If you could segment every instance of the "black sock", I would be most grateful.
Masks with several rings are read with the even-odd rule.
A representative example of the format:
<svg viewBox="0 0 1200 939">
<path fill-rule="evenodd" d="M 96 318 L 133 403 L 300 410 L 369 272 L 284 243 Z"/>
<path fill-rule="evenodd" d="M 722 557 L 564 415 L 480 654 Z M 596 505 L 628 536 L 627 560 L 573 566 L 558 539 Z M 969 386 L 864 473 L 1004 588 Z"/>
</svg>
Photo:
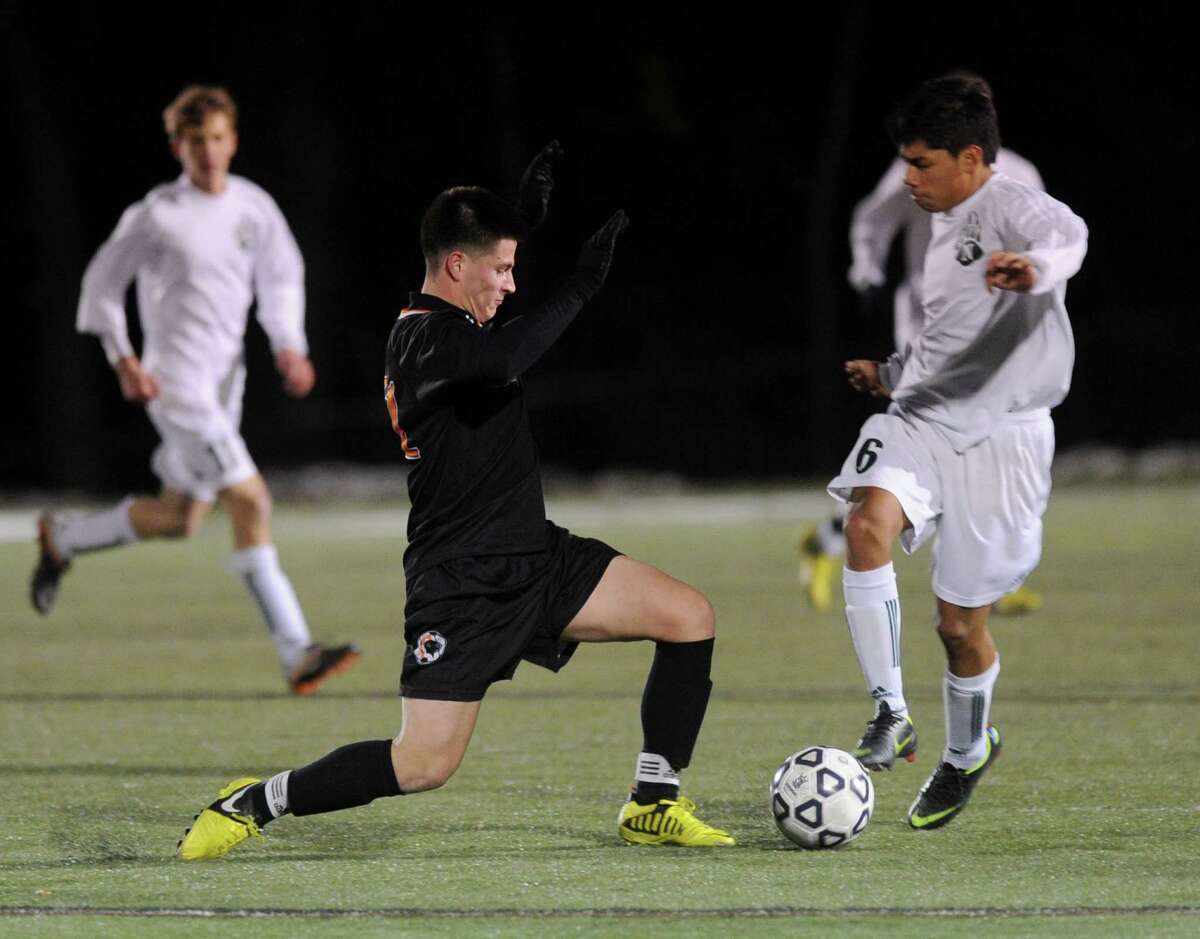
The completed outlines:
<svg viewBox="0 0 1200 939">
<path fill-rule="evenodd" d="M 288 783 L 288 799 L 292 814 L 299 816 L 312 815 L 365 805 L 377 798 L 402 795 L 392 764 L 390 739 L 359 742 L 344 746 L 308 765 L 292 771 Z"/>
<path fill-rule="evenodd" d="M 642 700 L 643 751 L 665 757 L 674 771 L 679 772 L 688 767 L 704 716 L 712 685 L 709 678 L 714 640 L 710 639 L 684 643 L 658 642 Z M 638 781 L 634 798 L 643 805 L 661 798 L 673 798 L 678 795 L 678 787 L 666 783 Z"/>
<path fill-rule="evenodd" d="M 670 784 L 637 781 L 632 793 L 633 800 L 640 805 L 648 805 L 656 803 L 661 799 L 677 799 L 679 794 L 679 786 Z"/>
</svg>

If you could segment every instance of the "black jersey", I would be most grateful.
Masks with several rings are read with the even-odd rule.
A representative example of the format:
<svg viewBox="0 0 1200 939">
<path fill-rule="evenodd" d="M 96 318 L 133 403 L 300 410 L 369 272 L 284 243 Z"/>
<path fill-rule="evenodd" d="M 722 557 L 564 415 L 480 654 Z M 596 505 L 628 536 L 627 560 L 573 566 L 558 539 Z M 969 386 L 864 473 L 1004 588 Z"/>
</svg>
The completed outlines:
<svg viewBox="0 0 1200 939">
<path fill-rule="evenodd" d="M 415 293 L 392 329 L 385 356 L 384 397 L 406 458 L 414 463 L 408 482 L 411 503 L 404 565 L 407 578 L 431 566 L 454 558 L 527 554 L 546 550 L 554 533 L 546 520 L 536 449 L 531 434 L 519 377 L 553 344 L 604 282 L 616 238 L 628 222 L 619 211 L 584 245 L 575 270 L 550 297 L 533 310 L 498 325 L 494 320 L 480 326 L 469 313 L 435 296 Z"/>
<path fill-rule="evenodd" d="M 411 507 L 404 564 L 407 577 L 451 558 L 545 551 L 548 535 L 538 461 L 520 380 L 492 367 L 487 354 L 494 323 L 480 327 L 468 313 L 438 298 L 417 293 L 397 320 L 388 340 L 385 369 L 385 393 L 394 429 L 412 466 L 408 480 Z"/>
</svg>

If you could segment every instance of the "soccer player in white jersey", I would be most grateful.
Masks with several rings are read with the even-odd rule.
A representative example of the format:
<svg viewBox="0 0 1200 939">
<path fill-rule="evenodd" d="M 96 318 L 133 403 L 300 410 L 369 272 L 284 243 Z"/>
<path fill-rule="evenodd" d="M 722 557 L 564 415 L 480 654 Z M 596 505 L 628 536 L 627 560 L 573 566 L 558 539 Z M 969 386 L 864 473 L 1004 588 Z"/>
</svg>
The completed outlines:
<svg viewBox="0 0 1200 939">
<path fill-rule="evenodd" d="M 914 829 L 938 828 L 958 814 L 1001 747 L 1000 733 L 988 720 L 1000 662 L 988 624 L 992 603 L 1021 584 L 1041 557 L 1042 517 L 1049 497 L 1054 434 L 1049 410 L 1067 395 L 1075 345 L 1065 306 L 1066 283 L 1080 269 L 1087 245 L 1087 227 L 1066 205 L 991 168 L 1000 142 L 992 96 L 962 75 L 928 81 L 895 113 L 890 130 L 907 168 L 904 180 L 916 205 L 932 217 L 923 275 L 925 323 L 907 347 L 884 362 L 856 360 L 845 363 L 849 382 L 856 390 L 892 400 L 887 412 L 870 417 L 828 492 L 849 505 L 845 528 L 847 550 L 843 581 L 847 626 L 876 709 L 856 753 L 872 769 L 890 768 L 899 756 L 912 761 L 918 740 L 903 691 L 900 650 L 900 612 L 891 555 L 896 540 L 909 554 L 934 535 L 932 584 L 936 601 L 937 629 L 949 660 L 942 684 L 947 747 L 908 812 Z"/>
<path fill-rule="evenodd" d="M 328 647 L 313 642 L 293 587 L 281 568 L 270 535 L 270 494 L 239 433 L 244 378 L 243 339 L 251 299 L 257 299 L 257 316 L 268 337 L 286 393 L 303 398 L 316 382 L 304 331 L 304 270 L 301 255 L 279 208 L 264 190 L 228 170 L 238 144 L 235 103 L 223 88 L 194 86 L 185 89 L 163 112 L 167 137 L 183 171 L 177 180 L 159 186 L 125 211 L 112 235 L 99 249 L 85 272 L 77 317 L 77 330 L 99 338 L 127 401 L 144 405 L 161 438 L 151 463 L 163 486 L 157 496 L 125 499 L 109 510 L 87 516 L 42 515 L 37 529 L 41 555 L 31 584 L 32 604 L 44 615 L 53 607 L 62 576 L 76 555 L 146 539 L 189 536 L 221 496 L 232 519 L 235 548 L 229 567 L 243 579 L 267 624 L 289 687 L 296 694 L 310 694 L 330 675 L 351 665 L 360 655 L 355 645 Z M 129 340 L 124 302 L 127 286 L 136 278 L 144 345 L 140 359 Z"/>
<path fill-rule="evenodd" d="M 905 180 L 908 165 L 899 157 L 891 163 L 873 190 L 856 205 L 852 217 L 849 236 L 852 260 L 847 276 L 850 286 L 864 299 L 885 286 L 886 266 L 892 243 L 898 235 L 903 235 L 904 275 L 893 294 L 894 349 L 902 352 L 921 330 L 924 319 L 922 276 L 931 230 L 930 216 L 912 201 Z M 829 610 L 833 601 L 833 589 L 845 548 L 842 513 L 836 513 L 804 533 L 800 545 L 800 578 L 810 602 L 817 611 Z M 999 148 L 992 169 L 1038 190 L 1045 189 L 1040 173 L 1031 161 L 1004 147 Z M 1037 611 L 1043 604 L 1042 595 L 1024 585 L 996 602 L 995 613 L 1016 614 Z M 992 98 L 991 87 L 982 77 L 962 70 L 954 75 L 977 82 L 981 90 Z"/>
</svg>

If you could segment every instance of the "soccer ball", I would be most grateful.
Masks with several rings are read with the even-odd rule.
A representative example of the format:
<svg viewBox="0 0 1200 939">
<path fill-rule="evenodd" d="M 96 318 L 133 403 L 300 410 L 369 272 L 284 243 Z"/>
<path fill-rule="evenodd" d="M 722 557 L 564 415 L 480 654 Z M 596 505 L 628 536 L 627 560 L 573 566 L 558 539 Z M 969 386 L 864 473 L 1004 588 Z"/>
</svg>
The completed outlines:
<svg viewBox="0 0 1200 939">
<path fill-rule="evenodd" d="M 771 808 L 777 825 L 786 838 L 804 848 L 829 848 L 841 846 L 855 839 L 867 826 L 873 813 L 874 791 L 869 772 L 848 752 L 828 746 L 809 746 L 789 756 L 776 771 L 770 786 Z"/>
</svg>

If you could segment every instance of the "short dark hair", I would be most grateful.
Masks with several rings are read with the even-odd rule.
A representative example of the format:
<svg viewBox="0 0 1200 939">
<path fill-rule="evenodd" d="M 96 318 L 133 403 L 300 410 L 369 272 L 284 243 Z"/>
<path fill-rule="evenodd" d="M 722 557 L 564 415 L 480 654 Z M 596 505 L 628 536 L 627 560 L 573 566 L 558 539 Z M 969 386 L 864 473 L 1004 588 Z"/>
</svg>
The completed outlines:
<svg viewBox="0 0 1200 939">
<path fill-rule="evenodd" d="M 428 266 L 432 269 L 447 252 L 457 249 L 469 252 L 486 250 L 505 237 L 521 242 L 526 237 L 527 229 L 518 211 L 513 205 L 486 189 L 474 186 L 461 186 L 446 190 L 435 197 L 423 216 L 420 229 L 421 249 Z"/>
<path fill-rule="evenodd" d="M 893 112 L 888 122 L 888 134 L 899 148 L 922 139 L 930 149 L 944 149 L 956 156 L 971 144 L 980 146 L 987 165 L 994 163 L 1000 146 L 999 128 L 990 85 L 982 77 L 970 72 L 958 71 L 925 82 Z"/>
<path fill-rule="evenodd" d="M 164 126 L 169 140 L 175 140 L 190 128 L 202 127 L 208 114 L 215 112 L 225 113 L 229 119 L 230 127 L 235 130 L 237 125 L 237 106 L 226 89 L 218 86 L 191 85 L 186 88 L 165 108 L 163 114 Z"/>
</svg>

